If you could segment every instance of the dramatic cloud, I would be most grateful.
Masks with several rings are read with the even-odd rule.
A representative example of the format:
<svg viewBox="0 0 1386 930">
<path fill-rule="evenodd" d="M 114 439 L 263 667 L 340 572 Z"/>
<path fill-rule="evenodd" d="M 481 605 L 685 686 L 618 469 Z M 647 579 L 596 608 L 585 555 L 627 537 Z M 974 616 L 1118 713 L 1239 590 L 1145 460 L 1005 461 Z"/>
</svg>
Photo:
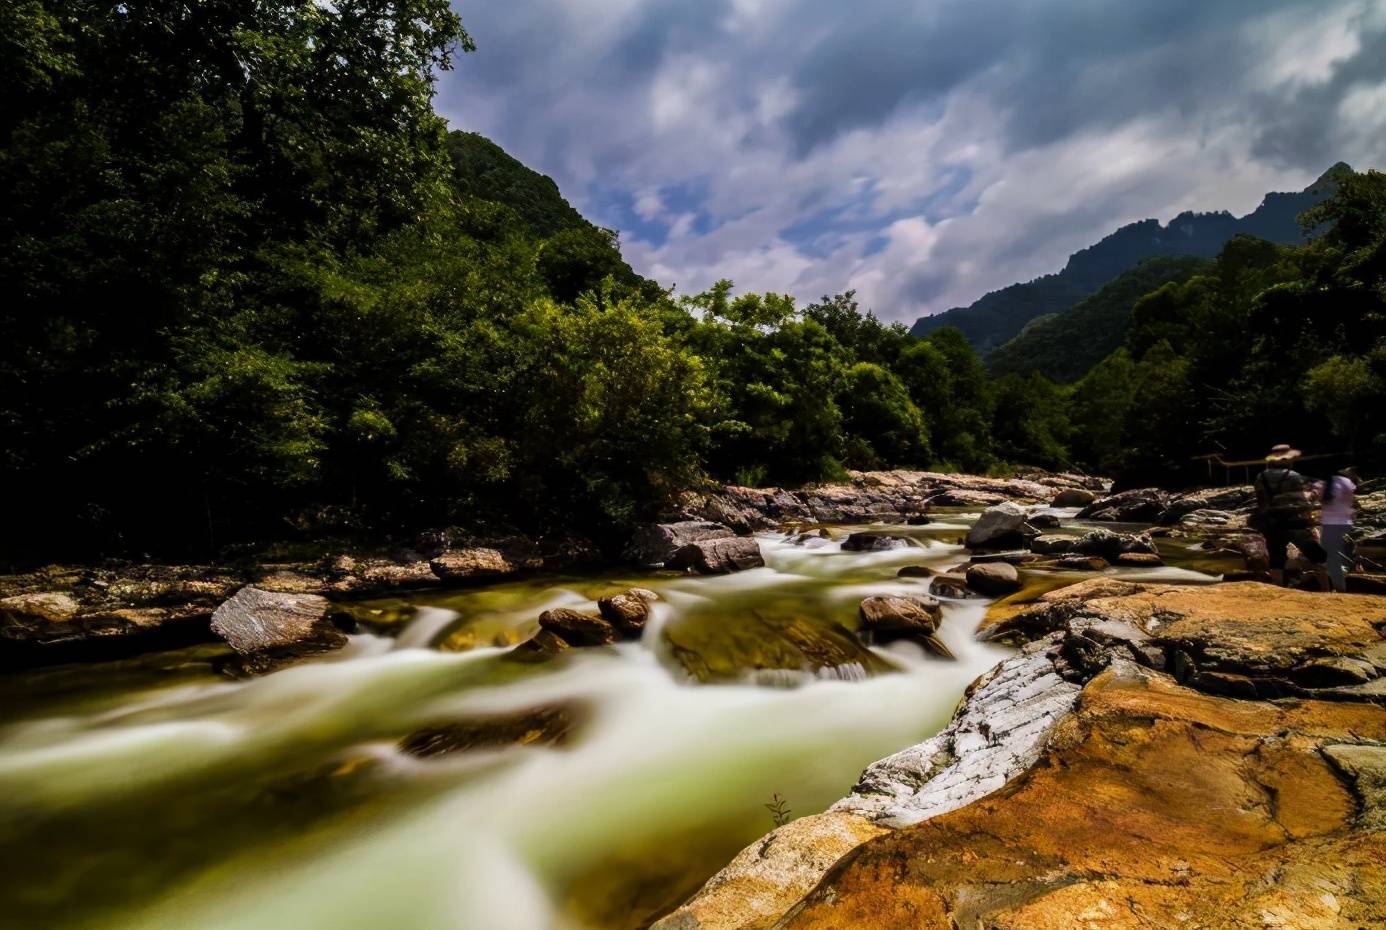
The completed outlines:
<svg viewBox="0 0 1386 930">
<path fill-rule="evenodd" d="M 1301 189 L 1335 161 L 1381 167 L 1386 129 L 1386 0 L 856 0 L 513 0 L 460 7 L 480 50 L 442 79 L 439 106 L 455 125 L 482 132 L 550 176 L 589 218 L 621 231 L 625 254 L 640 271 L 689 293 L 727 276 L 741 289 L 783 291 L 807 299 L 852 288 L 882 317 L 905 320 L 971 301 L 989 289 L 1058 269 L 1068 255 L 1124 223 L 1151 216 L 1166 220 L 1184 209 L 1250 211 L 1267 190 Z"/>
</svg>

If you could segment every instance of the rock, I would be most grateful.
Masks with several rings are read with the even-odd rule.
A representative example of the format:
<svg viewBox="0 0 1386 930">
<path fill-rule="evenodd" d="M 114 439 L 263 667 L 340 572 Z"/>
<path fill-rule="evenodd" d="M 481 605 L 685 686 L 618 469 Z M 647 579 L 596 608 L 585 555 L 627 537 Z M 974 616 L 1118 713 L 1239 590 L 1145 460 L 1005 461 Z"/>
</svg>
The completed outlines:
<svg viewBox="0 0 1386 930">
<path fill-rule="evenodd" d="M 714 539 L 731 538 L 735 536 L 731 529 L 720 523 L 705 521 L 681 521 L 676 523 L 654 524 L 641 528 L 633 536 L 624 553 L 625 560 L 644 565 L 656 565 L 668 562 L 677 550 L 690 544 Z"/>
<path fill-rule="evenodd" d="M 346 644 L 346 638 L 329 620 L 330 603 L 320 595 L 292 594 L 266 591 L 247 585 L 217 608 L 211 618 L 211 629 L 245 659 L 239 667 L 249 674 L 267 673 L 296 659 L 339 648 Z"/>
<path fill-rule="evenodd" d="M 1193 528 L 1219 529 L 1245 525 L 1245 520 L 1227 511 L 1207 509 L 1200 509 L 1184 514 L 1178 521 L 1179 526 L 1186 529 Z"/>
<path fill-rule="evenodd" d="M 480 577 L 489 577 L 512 574 L 519 568 L 498 549 L 479 547 L 445 551 L 429 561 L 432 572 L 443 581 L 457 581 Z"/>
<path fill-rule="evenodd" d="M 950 725 L 940 735 L 871 765 L 833 813 L 865 817 L 891 832 L 827 848 L 819 870 L 786 890 L 764 860 L 770 842 L 757 842 L 738 858 L 735 874 L 714 877 L 693 901 L 708 901 L 714 889 L 728 889 L 717 909 L 677 911 L 666 928 L 819 930 L 909 927 L 942 930 L 976 926 L 1056 930 L 1089 927 L 1351 928 L 1384 925 L 1386 911 L 1386 711 L 1382 672 L 1386 659 L 1386 598 L 1313 595 L 1254 584 L 1195 586 L 1137 584 L 1100 578 L 1047 593 L 1029 608 L 1031 642 L 973 685 Z M 1170 658 L 1172 674 L 1141 666 Z M 742 905 L 761 907 L 746 924 Z M 1257 700 L 1292 695 L 1296 701 Z"/>
<path fill-rule="evenodd" d="M 1099 499 L 1083 509 L 1077 516 L 1082 519 L 1118 522 L 1154 522 L 1167 508 L 1169 497 L 1164 491 L 1156 488 L 1145 488 L 1125 491 Z"/>
<path fill-rule="evenodd" d="M 1269 570 L 1269 557 L 1265 538 L 1258 534 L 1249 534 L 1233 540 L 1233 546 L 1242 553 L 1245 560 L 1247 570 L 1254 572 L 1265 572 Z"/>
<path fill-rule="evenodd" d="M 965 508 L 994 506 L 1009 501 L 1010 497 L 1006 493 L 976 489 L 956 488 L 940 492 L 929 499 L 929 506 Z"/>
<path fill-rule="evenodd" d="M 863 599 L 859 606 L 860 630 L 877 642 L 885 643 L 904 638 L 915 640 L 931 651 L 951 659 L 952 653 L 934 636 L 942 615 L 941 604 L 931 596 L 903 595 L 874 595 Z"/>
<path fill-rule="evenodd" d="M 1357 685 L 1366 683 L 1380 677 L 1380 673 L 1371 663 L 1361 659 L 1342 656 L 1337 656 L 1310 660 L 1291 671 L 1291 676 L 1295 682 L 1309 688 L 1320 688 L 1344 685 Z"/>
<path fill-rule="evenodd" d="M 929 525 L 932 521 L 931 517 L 925 514 L 913 514 L 908 517 L 906 521 L 907 525 L 916 526 Z"/>
<path fill-rule="evenodd" d="M 604 618 L 565 608 L 555 608 L 540 613 L 539 624 L 542 630 L 547 630 L 571 646 L 588 646 L 612 644 L 618 640 L 618 634 L 616 628 Z"/>
<path fill-rule="evenodd" d="M 720 574 L 764 566 L 758 542 L 752 538 L 733 537 L 729 538 L 715 538 L 686 545 L 677 550 L 666 562 L 666 567 L 677 569 L 693 569 L 702 574 Z"/>
<path fill-rule="evenodd" d="M 0 613 L 7 627 L 22 623 L 40 625 L 65 622 L 73 618 L 81 607 L 67 592 L 35 592 L 0 599 Z"/>
<path fill-rule="evenodd" d="M 1071 537 L 1055 535 L 1042 535 L 1031 540 L 1031 550 L 1035 553 L 1045 555 L 1060 554 L 1069 552 L 1074 548 L 1075 540 Z"/>
<path fill-rule="evenodd" d="M 552 630 L 542 629 L 528 640 L 516 646 L 503 657 L 507 660 L 529 664 L 543 662 L 555 657 L 571 648 L 565 640 Z"/>
<path fill-rule="evenodd" d="M 998 562 L 1003 562 L 1016 566 L 1039 561 L 1039 556 L 1027 551 L 1010 551 L 1008 552 L 982 552 L 974 554 L 969 563 L 974 565 Z"/>
<path fill-rule="evenodd" d="M 1053 499 L 1050 505 L 1057 508 L 1081 508 L 1092 504 L 1096 498 L 1095 492 L 1080 488 L 1069 488 L 1060 491 Z"/>
<path fill-rule="evenodd" d="M 893 670 L 894 666 L 863 645 L 855 633 L 839 624 L 825 624 L 784 609 L 753 609 L 729 625 L 720 614 L 675 615 L 661 630 L 670 656 L 690 679 L 700 682 L 747 682 L 775 686 L 794 686 L 820 678 L 856 680 L 884 671 Z"/>
<path fill-rule="evenodd" d="M 852 472 L 848 483 L 817 485 L 793 491 L 726 486 L 710 491 L 684 495 L 679 514 L 685 520 L 717 522 L 743 534 L 784 524 L 789 521 L 840 523 L 884 522 L 888 523 L 922 519 L 921 514 L 930 506 L 980 507 L 1011 501 L 1024 504 L 1047 504 L 1058 487 L 1101 486 L 1097 479 L 1036 473 L 1032 476 L 1004 479 L 968 475 L 904 471 Z"/>
<path fill-rule="evenodd" d="M 1055 930 L 1152 927 L 1341 928 L 1380 926 L 1386 917 L 1386 874 L 1379 866 L 1386 842 L 1357 811 L 1359 798 L 1379 792 L 1383 750 L 1376 746 L 1333 750 L 1349 732 L 1379 742 L 1386 733 L 1381 711 L 1315 702 L 1295 709 L 1212 697 L 1182 689 L 1161 674 L 1114 668 L 1091 680 L 1055 725 L 1026 772 L 1007 792 L 960 803 L 939 802 L 923 820 L 882 819 L 902 827 L 839 855 L 837 865 L 805 897 L 763 923 L 787 930 L 907 927 L 934 930 L 976 926 Z M 900 775 L 935 796 L 947 796 L 933 785 L 950 771 L 932 764 Z"/>
<path fill-rule="evenodd" d="M 932 738 L 872 764 L 862 774 L 850 796 L 834 805 L 833 810 L 865 814 L 879 823 L 895 826 L 917 823 L 977 801 L 1024 773 L 1039 757 L 1054 728 L 1075 708 L 1082 687 L 1063 678 L 1057 665 L 1059 636 L 1031 645 L 993 668 L 970 687 L 964 703 L 946 729 Z"/>
<path fill-rule="evenodd" d="M 208 626 L 214 608 L 243 585 L 242 577 L 207 566 L 134 565 L 117 568 L 69 569 L 51 566 L 26 574 L 0 577 L 0 668 L 20 668 L 78 661 L 104 661 L 124 658 L 148 651 L 174 649 L 217 640 Z"/>
<path fill-rule="evenodd" d="M 653 925 L 652 930 L 747 930 L 767 928 L 816 885 L 842 855 L 888 830 L 852 813 L 830 812 L 793 820 L 745 849 L 683 906 Z"/>
<path fill-rule="evenodd" d="M 362 583 L 349 588 L 352 592 L 359 594 L 365 591 L 386 591 L 436 585 L 440 580 L 429 561 L 421 559 L 405 560 L 370 559 L 361 562 L 357 570 L 357 577 Z"/>
<path fill-rule="evenodd" d="M 1047 529 L 1058 529 L 1061 525 L 1061 521 L 1058 516 L 1051 514 L 1045 514 L 1041 513 L 1030 516 L 1027 521 L 1032 527 L 1042 530 Z"/>
<path fill-rule="evenodd" d="M 1079 554 L 1100 557 L 1109 561 L 1115 561 L 1118 556 L 1125 553 L 1157 553 L 1157 548 L 1148 533 L 1133 534 L 1127 533 L 1118 533 L 1105 529 L 1097 529 L 1087 533 L 1074 543 L 1073 551 Z"/>
<path fill-rule="evenodd" d="M 1201 512 L 1214 513 L 1249 509 L 1254 505 L 1255 495 L 1253 485 L 1205 489 L 1178 494 L 1169 498 L 1165 508 L 1154 521 L 1162 525 L 1172 525 L 1183 522 L 1187 517 Z"/>
<path fill-rule="evenodd" d="M 518 713 L 475 718 L 430 726 L 414 732 L 400 742 L 399 749 L 410 755 L 425 758 L 481 749 L 493 749 L 517 745 L 563 743 L 572 731 L 576 714 L 573 709 L 562 705 L 547 705 Z"/>
<path fill-rule="evenodd" d="M 1161 567 L 1164 563 L 1159 554 L 1143 552 L 1123 552 L 1116 557 L 1116 565 L 1130 567 Z"/>
<path fill-rule="evenodd" d="M 991 596 L 1002 596 L 1018 590 L 1021 586 L 1019 575 L 1015 567 L 1005 562 L 994 562 L 974 565 L 967 568 L 965 578 L 968 587 L 984 595 Z"/>
<path fill-rule="evenodd" d="M 908 539 L 892 535 L 868 532 L 853 532 L 842 543 L 840 548 L 844 551 L 884 551 L 893 549 L 910 547 L 911 543 Z"/>
<path fill-rule="evenodd" d="M 897 573 L 897 577 L 932 577 L 935 573 L 933 569 L 924 565 L 913 565 L 900 568 Z"/>
<path fill-rule="evenodd" d="M 968 587 L 965 575 L 949 573 L 935 576 L 930 585 L 930 593 L 936 596 L 953 599 L 964 599 L 978 596 Z"/>
<path fill-rule="evenodd" d="M 1358 824 L 1360 828 L 1377 831 L 1386 830 L 1386 746 L 1376 745 L 1336 744 L 1323 747 L 1323 754 L 1339 772 L 1349 780 L 1358 799 L 1360 811 Z"/>
<path fill-rule="evenodd" d="M 1110 567 L 1108 562 L 1100 556 L 1069 555 L 1058 560 L 1056 566 L 1062 570 L 1075 571 L 1102 571 Z"/>
<path fill-rule="evenodd" d="M 987 509 L 969 531 L 964 544 L 969 548 L 1009 549 L 1025 547 L 1039 532 L 1026 522 L 1026 513 L 1022 508 L 1012 503 L 1004 503 Z"/>
<path fill-rule="evenodd" d="M 1386 575 L 1352 572 L 1345 575 L 1346 591 L 1352 593 L 1386 595 Z"/>
<path fill-rule="evenodd" d="M 1254 582 L 1223 583 L 1211 585 L 1134 584 L 1103 579 L 1050 592 L 997 627 L 979 631 L 983 639 L 1018 630 L 1033 635 L 1066 628 L 1078 617 L 1105 617 L 1143 631 L 1152 645 L 1171 658 L 1170 667 L 1182 684 L 1213 693 L 1233 693 L 1262 698 L 1313 696 L 1386 703 L 1386 694 L 1378 693 L 1381 672 L 1386 669 L 1386 597 L 1300 592 Z"/>
<path fill-rule="evenodd" d="M 658 600 L 658 596 L 655 592 L 640 588 L 633 588 L 623 592 L 603 598 L 598 601 L 598 608 L 602 617 L 626 638 L 639 638 L 648 619 L 652 603 Z"/>
</svg>

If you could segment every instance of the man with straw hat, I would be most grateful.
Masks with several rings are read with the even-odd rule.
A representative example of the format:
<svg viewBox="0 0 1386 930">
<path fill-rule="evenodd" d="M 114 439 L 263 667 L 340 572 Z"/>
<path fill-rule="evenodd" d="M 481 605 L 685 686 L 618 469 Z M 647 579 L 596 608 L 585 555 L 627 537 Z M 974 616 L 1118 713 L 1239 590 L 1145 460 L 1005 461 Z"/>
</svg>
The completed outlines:
<svg viewBox="0 0 1386 930">
<path fill-rule="evenodd" d="M 1277 444 L 1266 457 L 1266 468 L 1255 478 L 1256 509 L 1249 524 L 1265 536 L 1272 582 L 1283 585 L 1288 546 L 1292 541 L 1311 561 L 1322 562 L 1322 550 L 1313 535 L 1312 524 L 1313 505 L 1310 499 L 1308 481 L 1291 467 L 1301 452 L 1287 444 Z"/>
</svg>

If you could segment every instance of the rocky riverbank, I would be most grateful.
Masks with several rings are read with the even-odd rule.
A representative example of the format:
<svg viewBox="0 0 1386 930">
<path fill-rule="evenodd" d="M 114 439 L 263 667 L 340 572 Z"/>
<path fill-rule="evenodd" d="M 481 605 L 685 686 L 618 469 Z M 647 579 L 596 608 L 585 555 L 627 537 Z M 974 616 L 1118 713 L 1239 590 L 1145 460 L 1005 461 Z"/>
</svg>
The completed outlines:
<svg viewBox="0 0 1386 930">
<path fill-rule="evenodd" d="M 793 822 L 754 844 L 680 909 L 656 925 L 663 930 L 921 927 L 1105 928 L 1208 927 L 1354 928 L 1383 925 L 1386 914 L 1386 598 L 1294 592 L 1250 582 L 1191 587 L 1135 584 L 1099 579 L 1054 592 L 1007 620 L 1005 631 L 1032 641 L 974 685 L 950 726 L 936 737 L 868 767 L 852 794 L 825 814 Z"/>
<path fill-rule="evenodd" d="M 337 604 L 392 592 L 482 583 L 529 572 L 551 572 L 609 564 L 612 560 L 578 534 L 536 540 L 517 534 L 479 534 L 455 527 L 427 533 L 404 544 L 370 549 L 326 550 L 313 559 L 268 558 L 227 565 L 126 564 L 88 567 L 52 566 L 24 574 L 0 577 L 0 668 L 109 659 L 218 639 L 211 625 L 213 612 L 247 585 L 275 595 L 320 597 Z M 1102 482 L 1081 476 L 1041 474 L 1011 479 L 909 472 L 855 473 L 848 484 L 816 486 L 794 491 L 725 486 L 688 494 L 664 522 L 637 532 L 625 560 L 641 564 L 672 562 L 676 550 L 689 543 L 725 538 L 787 523 L 898 522 L 921 518 L 933 507 L 989 504 L 1002 501 L 1043 504 L 1065 489 L 1101 488 Z M 737 570 L 757 563 L 753 544 L 742 541 L 692 549 L 682 554 L 693 571 Z M 341 641 L 325 624 L 309 624 L 299 639 L 313 653 Z M 350 627 L 350 614 L 336 614 L 337 627 Z"/>
<path fill-rule="evenodd" d="M 606 565 L 614 560 L 578 535 L 536 540 L 517 534 L 479 534 L 451 527 L 422 535 L 406 544 L 366 550 L 324 550 L 316 559 L 265 559 L 229 565 L 120 565 L 76 568 L 56 566 L 0 578 L 0 668 L 116 658 L 217 639 L 212 613 L 246 586 L 275 595 L 324 598 L 321 614 L 332 622 L 303 625 L 289 657 L 335 647 L 356 618 L 335 606 L 391 592 L 483 583 L 524 573 Z M 1040 559 L 1054 569 L 1092 571 L 1116 563 L 1133 566 L 1160 562 L 1153 543 L 1133 534 L 1079 539 L 1043 535 L 1059 521 L 1030 514 L 1035 507 L 1081 508 L 1079 519 L 1158 523 L 1154 532 L 1214 556 L 1237 555 L 1254 578 L 1264 567 L 1264 548 L 1244 524 L 1252 496 L 1249 488 L 1222 488 L 1174 494 L 1150 488 L 1105 495 L 1103 481 L 1089 476 L 1031 472 L 1008 478 L 906 471 L 854 472 L 848 482 L 790 490 L 723 486 L 688 493 L 663 521 L 638 530 L 618 560 L 640 565 L 667 565 L 711 574 L 759 565 L 759 554 L 745 534 L 766 529 L 810 529 L 823 524 L 928 522 L 931 511 L 990 508 L 980 526 L 992 536 L 967 540 L 980 549 L 1023 548 L 1028 554 L 985 556 L 976 561 Z M 1366 537 L 1386 529 L 1386 489 L 1368 485 L 1360 501 Z M 971 588 L 1002 594 L 1015 586 L 1014 572 L 1004 566 L 970 569 Z M 968 592 L 968 577 L 935 579 L 935 591 Z M 1361 575 L 1352 581 L 1361 591 L 1386 589 L 1380 581 Z"/>
</svg>

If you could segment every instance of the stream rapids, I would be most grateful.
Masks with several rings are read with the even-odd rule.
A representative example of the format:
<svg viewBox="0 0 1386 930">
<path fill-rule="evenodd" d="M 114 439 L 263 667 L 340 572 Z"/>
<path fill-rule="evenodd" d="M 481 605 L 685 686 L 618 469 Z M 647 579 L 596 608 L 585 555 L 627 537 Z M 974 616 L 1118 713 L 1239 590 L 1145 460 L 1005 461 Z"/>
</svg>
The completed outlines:
<svg viewBox="0 0 1386 930">
<path fill-rule="evenodd" d="M 453 592 L 429 592 L 373 608 L 409 619 L 356 635 L 342 651 L 259 678 L 237 681 L 216 675 L 203 647 L 113 663 L 48 668 L 0 679 L 0 852 L 0 894 L 13 927 L 78 930 L 636 930 L 671 910 L 745 845 L 770 829 L 776 800 L 794 817 L 821 811 L 850 789 L 863 766 L 942 729 L 969 683 L 1009 652 L 973 638 L 988 601 L 946 599 L 939 635 L 957 659 L 942 660 L 905 641 L 870 649 L 870 663 L 823 669 L 755 670 L 744 641 L 747 616 L 792 614 L 804 623 L 853 627 L 858 601 L 871 594 L 927 592 L 928 578 L 897 578 L 905 564 L 942 569 L 967 561 L 958 539 L 976 514 L 957 514 L 923 527 L 873 527 L 912 537 L 910 547 L 880 552 L 842 552 L 846 526 L 807 546 L 771 532 L 758 535 L 767 566 L 731 575 L 696 577 L 655 572 L 531 579 Z M 635 584 L 661 596 L 641 641 L 574 651 L 542 665 L 506 662 L 504 645 L 532 633 L 541 610 L 557 606 L 591 608 L 596 598 Z M 410 732 L 455 720 L 515 718 L 542 708 L 559 708 L 572 719 L 562 740 L 546 741 L 539 728 L 505 744 L 422 759 L 399 749 Z M 670 654 L 673 631 L 743 672 L 728 680 L 700 684 Z M 1145 579 L 1213 580 L 1183 568 L 1121 572 Z"/>
</svg>

